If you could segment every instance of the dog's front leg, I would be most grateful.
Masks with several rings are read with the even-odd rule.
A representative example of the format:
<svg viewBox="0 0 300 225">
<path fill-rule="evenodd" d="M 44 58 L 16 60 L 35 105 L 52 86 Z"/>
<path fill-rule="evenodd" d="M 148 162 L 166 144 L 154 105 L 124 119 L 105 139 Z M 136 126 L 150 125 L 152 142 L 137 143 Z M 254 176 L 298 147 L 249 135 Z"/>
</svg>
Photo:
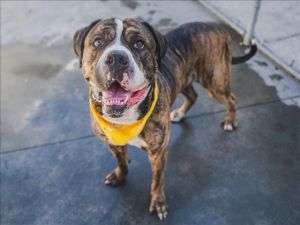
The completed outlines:
<svg viewBox="0 0 300 225">
<path fill-rule="evenodd" d="M 150 161 L 152 172 L 151 194 L 151 202 L 149 210 L 152 214 L 155 210 L 160 220 L 161 220 L 165 219 L 167 215 L 167 205 L 166 198 L 164 190 L 164 172 L 166 160 L 168 145 L 168 143 L 165 143 L 164 147 L 160 148 L 159 150 L 155 151 L 148 150 L 148 156 Z"/>
<path fill-rule="evenodd" d="M 120 184 L 124 181 L 126 176 L 128 172 L 128 161 L 127 146 L 120 146 L 108 145 L 109 148 L 115 157 L 117 162 L 117 168 L 108 174 L 105 179 L 105 184 L 114 186 L 118 186 Z"/>
</svg>

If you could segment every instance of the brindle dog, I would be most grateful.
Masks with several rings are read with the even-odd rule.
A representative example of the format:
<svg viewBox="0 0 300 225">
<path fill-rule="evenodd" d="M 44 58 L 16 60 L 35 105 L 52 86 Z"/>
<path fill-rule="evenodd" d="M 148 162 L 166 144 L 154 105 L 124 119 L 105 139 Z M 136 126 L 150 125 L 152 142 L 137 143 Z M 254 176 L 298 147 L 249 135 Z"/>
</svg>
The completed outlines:
<svg viewBox="0 0 300 225">
<path fill-rule="evenodd" d="M 149 110 L 154 98 L 154 86 L 157 81 L 159 92 L 159 96 L 154 110 L 142 131 L 139 135 L 130 140 L 128 144 L 134 145 L 143 149 L 147 152 L 152 170 L 151 199 L 150 212 L 156 212 L 161 220 L 167 217 L 167 205 L 164 190 L 164 171 L 170 136 L 170 121 L 179 122 L 197 99 L 197 94 L 191 83 L 196 82 L 201 84 L 212 98 L 227 108 L 225 119 L 222 126 L 225 131 L 233 131 L 237 126 L 236 111 L 237 101 L 231 90 L 230 79 L 231 65 L 244 62 L 252 57 L 256 51 L 256 46 L 252 45 L 249 53 L 241 57 L 231 58 L 231 36 L 224 27 L 216 24 L 196 22 L 182 25 L 164 35 L 160 33 L 147 23 L 131 19 L 120 20 L 113 18 L 104 20 L 97 20 L 86 27 L 76 32 L 74 38 L 74 50 L 79 59 L 84 77 L 89 86 L 90 99 L 99 114 L 107 121 L 117 124 L 130 124 L 142 118 Z M 117 168 L 108 174 L 105 179 L 105 184 L 116 186 L 125 180 L 128 170 L 127 146 L 115 146 L 105 134 L 92 115 L 92 128 L 95 134 L 107 144 L 117 161 Z M 184 97 L 184 102 L 181 107 L 171 112 L 171 107 L 175 99 L 181 92 Z"/>
</svg>

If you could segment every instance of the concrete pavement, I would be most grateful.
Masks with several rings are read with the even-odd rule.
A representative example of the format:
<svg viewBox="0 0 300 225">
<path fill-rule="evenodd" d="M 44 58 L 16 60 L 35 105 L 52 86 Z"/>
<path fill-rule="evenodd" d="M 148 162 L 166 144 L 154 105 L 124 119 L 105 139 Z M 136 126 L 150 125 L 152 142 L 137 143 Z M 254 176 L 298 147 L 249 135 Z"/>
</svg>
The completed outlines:
<svg viewBox="0 0 300 225">
<path fill-rule="evenodd" d="M 254 36 L 264 47 L 268 49 L 280 59 L 278 60 L 293 68 L 297 74 L 293 74 L 300 79 L 300 2 L 298 1 L 288 0 L 286 1 L 261 1 L 260 9 L 259 9 L 257 21 L 255 25 Z M 228 0 L 224 1 L 204 1 L 215 8 L 223 14 L 236 25 L 244 30 L 247 30 L 248 24 L 251 20 L 255 4 L 255 0 L 247 1 L 236 1 Z"/>
<path fill-rule="evenodd" d="M 145 153 L 133 147 L 128 148 L 131 161 L 127 182 L 119 188 L 110 188 L 103 184 L 104 176 L 115 167 L 114 159 L 103 143 L 93 136 L 90 127 L 86 88 L 72 50 L 72 37 L 75 30 L 97 18 L 110 16 L 127 17 L 142 17 L 164 31 L 188 21 L 217 21 L 199 5 L 193 1 L 135 2 L 62 2 L 1 2 L 1 221 L 2 225 L 90 224 L 158 224 L 157 218 L 148 214 L 150 183 L 150 167 Z M 166 191 L 170 209 L 168 218 L 160 224 L 233 224 L 260 224 L 267 225 L 286 224 L 297 225 L 300 219 L 300 149 L 300 89 L 299 83 L 287 76 L 267 59 L 258 54 L 246 64 L 232 67 L 232 87 L 239 101 L 238 117 L 240 126 L 236 132 L 228 134 L 218 127 L 224 116 L 224 107 L 211 100 L 200 86 L 196 85 L 199 99 L 182 124 L 172 124 L 172 135 L 166 173 Z M 240 49 L 235 45 L 234 54 L 241 54 Z M 235 44 L 239 38 L 233 34 Z M 174 107 L 183 99 L 179 97 Z"/>
</svg>

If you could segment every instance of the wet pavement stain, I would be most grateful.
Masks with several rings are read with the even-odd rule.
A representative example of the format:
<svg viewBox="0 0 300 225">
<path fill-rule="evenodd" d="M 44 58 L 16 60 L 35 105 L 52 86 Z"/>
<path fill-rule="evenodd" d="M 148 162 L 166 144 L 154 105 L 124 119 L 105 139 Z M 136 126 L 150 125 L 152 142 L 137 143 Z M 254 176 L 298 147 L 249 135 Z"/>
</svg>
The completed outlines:
<svg viewBox="0 0 300 225">
<path fill-rule="evenodd" d="M 151 18 L 153 17 L 149 17 L 145 18 L 147 17 L 143 17 L 137 16 L 139 17 L 134 18 L 140 21 L 145 21 L 149 23 L 151 23 L 153 19 Z"/>
<path fill-rule="evenodd" d="M 54 78 L 59 72 L 63 67 L 63 65 L 61 64 L 44 64 L 38 63 L 40 64 L 29 64 L 23 65 L 19 67 L 14 70 L 13 71 L 14 74 L 22 76 L 33 76 L 38 77 L 43 79 L 47 79 Z"/>
<path fill-rule="evenodd" d="M 46 97 L 52 96 L 57 90 L 61 77 L 58 76 L 67 62 L 71 55 L 66 49 L 67 48 L 71 49 L 71 44 L 65 43 L 63 47 L 60 46 L 56 47 L 43 47 L 35 45 L 29 45 L 18 43 L 19 44 L 1 46 L 1 77 L 1 122 L 2 126 L 1 133 L 2 140 L 1 147 L 1 151 L 14 146 L 13 141 L 15 138 L 20 136 L 20 141 L 22 138 L 22 132 L 28 133 L 28 130 L 23 130 L 24 126 L 29 122 L 32 115 L 38 110 L 40 105 Z M 18 145 L 22 143 L 22 141 L 14 143 Z M 42 112 L 44 115 L 50 112 Z M 28 140 L 31 139 L 27 136 Z"/>
<path fill-rule="evenodd" d="M 161 27 L 169 26 L 170 25 L 172 20 L 169 18 L 163 18 L 159 20 L 154 26 L 158 28 Z"/>
<path fill-rule="evenodd" d="M 267 66 L 268 64 L 266 62 L 257 60 L 254 60 L 258 65 L 263 66 Z"/>
<path fill-rule="evenodd" d="M 273 80 L 278 80 L 279 81 L 283 79 L 283 77 L 281 75 L 277 74 L 274 74 L 270 75 L 270 78 Z"/>
<path fill-rule="evenodd" d="M 139 2 L 134 0 L 121 0 L 122 5 L 133 10 L 134 10 L 139 6 Z"/>
<path fill-rule="evenodd" d="M 150 10 L 148 13 L 148 14 L 153 15 L 157 12 L 154 10 Z"/>
</svg>

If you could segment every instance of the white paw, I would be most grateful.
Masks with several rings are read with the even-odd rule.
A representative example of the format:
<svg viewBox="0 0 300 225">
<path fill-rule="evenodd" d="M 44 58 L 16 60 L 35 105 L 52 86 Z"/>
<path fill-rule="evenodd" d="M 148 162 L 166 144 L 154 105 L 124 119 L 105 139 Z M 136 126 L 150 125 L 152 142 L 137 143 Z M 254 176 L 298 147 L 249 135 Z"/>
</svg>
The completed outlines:
<svg viewBox="0 0 300 225">
<path fill-rule="evenodd" d="M 232 125 L 233 124 L 224 124 L 224 130 L 227 131 L 232 131 L 234 129 Z"/>
<path fill-rule="evenodd" d="M 157 215 L 160 220 L 166 219 L 168 213 L 167 210 L 167 204 L 165 200 L 164 200 L 155 199 L 151 201 L 151 204 L 149 210 L 150 213 L 156 212 Z"/>
<path fill-rule="evenodd" d="M 237 128 L 238 124 L 237 121 L 230 122 L 226 121 L 228 122 L 224 122 L 221 124 L 224 130 L 224 131 L 229 132 L 233 131 Z"/>
<path fill-rule="evenodd" d="M 166 219 L 167 215 L 167 211 L 162 211 L 164 212 L 160 212 L 157 214 L 160 220 Z"/>
<path fill-rule="evenodd" d="M 178 109 L 176 109 L 170 113 L 170 118 L 172 122 L 178 122 L 182 120 L 185 114 Z"/>
</svg>

